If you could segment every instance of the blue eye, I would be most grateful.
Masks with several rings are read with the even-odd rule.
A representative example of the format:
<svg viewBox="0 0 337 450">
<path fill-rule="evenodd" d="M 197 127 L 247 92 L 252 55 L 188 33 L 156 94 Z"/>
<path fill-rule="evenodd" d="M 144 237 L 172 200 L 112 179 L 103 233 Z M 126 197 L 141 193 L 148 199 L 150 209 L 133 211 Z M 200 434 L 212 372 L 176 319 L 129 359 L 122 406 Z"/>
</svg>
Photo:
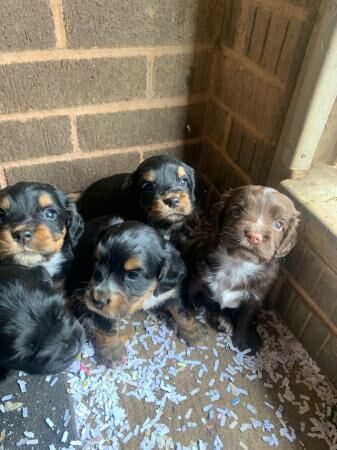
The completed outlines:
<svg viewBox="0 0 337 450">
<path fill-rule="evenodd" d="M 181 178 L 179 180 L 179 184 L 182 186 L 186 186 L 188 181 L 186 177 Z"/>
<path fill-rule="evenodd" d="M 276 220 L 273 224 L 274 229 L 278 230 L 276 231 L 281 231 L 283 230 L 285 225 L 284 222 L 285 221 L 279 220 L 277 222 Z"/>
<path fill-rule="evenodd" d="M 243 208 L 242 207 L 238 205 L 234 205 L 231 211 L 231 213 L 234 218 L 238 218 L 242 216 L 243 212 Z"/>
<path fill-rule="evenodd" d="M 139 279 L 140 277 L 140 273 L 136 271 L 128 271 L 126 275 L 128 279 L 134 281 Z"/>
<path fill-rule="evenodd" d="M 57 217 L 57 212 L 56 210 L 51 208 L 46 208 L 48 209 L 43 210 L 42 214 L 45 219 L 50 220 L 55 220 Z"/>
</svg>

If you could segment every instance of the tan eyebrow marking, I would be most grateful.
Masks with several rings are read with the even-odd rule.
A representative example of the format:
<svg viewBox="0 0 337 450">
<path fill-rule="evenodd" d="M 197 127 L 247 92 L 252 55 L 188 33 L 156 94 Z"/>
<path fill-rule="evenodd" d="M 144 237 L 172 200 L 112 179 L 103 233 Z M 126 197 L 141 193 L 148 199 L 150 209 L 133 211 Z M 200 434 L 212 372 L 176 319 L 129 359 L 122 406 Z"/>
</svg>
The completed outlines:
<svg viewBox="0 0 337 450">
<path fill-rule="evenodd" d="M 4 209 L 8 209 L 10 208 L 10 204 L 8 196 L 5 196 L 0 199 L 0 208 Z"/>
<path fill-rule="evenodd" d="M 143 181 L 154 182 L 155 180 L 155 171 L 151 170 L 149 171 L 144 173 L 143 178 L 142 176 Z"/>
<path fill-rule="evenodd" d="M 124 268 L 127 272 L 128 271 L 134 270 L 142 268 L 142 264 L 140 258 L 136 257 L 133 257 L 129 259 L 124 263 Z"/>
<path fill-rule="evenodd" d="M 39 196 L 38 201 L 41 208 L 45 208 L 53 204 L 53 200 L 50 195 L 46 193 L 43 193 Z"/>
<path fill-rule="evenodd" d="M 186 172 L 183 166 L 179 166 L 177 170 L 177 174 L 179 178 L 183 178 L 181 177 L 186 176 Z"/>
</svg>

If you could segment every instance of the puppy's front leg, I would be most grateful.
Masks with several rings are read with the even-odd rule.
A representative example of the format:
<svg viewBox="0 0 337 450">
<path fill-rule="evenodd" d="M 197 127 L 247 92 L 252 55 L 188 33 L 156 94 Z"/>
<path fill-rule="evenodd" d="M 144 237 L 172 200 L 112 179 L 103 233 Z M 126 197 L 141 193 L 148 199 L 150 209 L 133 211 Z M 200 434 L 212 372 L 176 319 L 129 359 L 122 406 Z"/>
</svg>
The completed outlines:
<svg viewBox="0 0 337 450">
<path fill-rule="evenodd" d="M 207 333 L 206 327 L 196 320 L 190 312 L 185 309 L 179 296 L 168 301 L 165 305 L 165 309 L 171 314 L 175 321 L 178 327 L 178 337 L 183 338 L 188 346 L 192 346 L 196 344 L 205 340 Z"/>
<path fill-rule="evenodd" d="M 240 306 L 237 322 L 234 328 L 232 339 L 233 345 L 241 350 L 249 348 L 252 350 L 252 353 L 256 353 L 262 343 L 261 339 L 256 330 L 252 322 L 259 308 L 259 304 L 251 300 L 244 303 Z"/>
<path fill-rule="evenodd" d="M 130 338 L 127 336 L 120 336 L 119 331 L 119 323 L 117 320 L 113 320 L 109 332 L 102 330 L 98 328 L 95 329 L 94 340 L 95 354 L 97 362 L 106 366 L 111 367 L 115 363 L 124 363 L 127 358 L 127 351 L 125 346 L 125 342 Z"/>
</svg>

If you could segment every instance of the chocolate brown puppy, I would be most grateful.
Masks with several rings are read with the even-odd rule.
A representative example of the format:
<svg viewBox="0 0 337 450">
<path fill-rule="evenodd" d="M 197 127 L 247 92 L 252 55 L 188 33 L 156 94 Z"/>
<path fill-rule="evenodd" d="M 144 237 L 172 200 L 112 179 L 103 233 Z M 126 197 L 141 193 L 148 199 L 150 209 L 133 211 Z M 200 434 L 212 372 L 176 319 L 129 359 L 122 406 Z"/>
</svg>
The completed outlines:
<svg viewBox="0 0 337 450">
<path fill-rule="evenodd" d="M 233 343 L 241 349 L 250 348 L 255 351 L 259 345 L 259 338 L 252 324 L 255 314 L 262 304 L 277 276 L 281 260 L 289 253 L 296 243 L 296 231 L 299 221 L 299 215 L 292 201 L 286 196 L 271 188 L 260 186 L 244 186 L 232 190 L 222 195 L 219 202 L 215 204 L 212 213 L 214 232 L 202 243 L 198 242 L 197 254 L 193 253 L 192 274 L 189 284 L 190 300 L 205 306 L 210 322 L 223 329 L 227 330 L 233 328 Z"/>
</svg>

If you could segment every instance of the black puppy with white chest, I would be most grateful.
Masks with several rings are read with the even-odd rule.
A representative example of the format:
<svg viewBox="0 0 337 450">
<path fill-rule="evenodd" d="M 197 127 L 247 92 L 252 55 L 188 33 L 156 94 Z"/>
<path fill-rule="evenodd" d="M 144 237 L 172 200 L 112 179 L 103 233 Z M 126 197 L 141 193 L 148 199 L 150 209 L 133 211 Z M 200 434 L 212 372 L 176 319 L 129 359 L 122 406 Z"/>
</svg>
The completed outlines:
<svg viewBox="0 0 337 450">
<path fill-rule="evenodd" d="M 61 294 L 53 289 L 51 279 L 45 269 L 40 267 L 30 268 L 18 265 L 0 267 L 0 373 L 2 377 L 10 370 L 21 370 L 33 374 L 49 374 L 62 372 L 70 365 L 79 352 L 84 339 L 84 331 L 81 325 L 66 309 L 64 300 Z"/>
<path fill-rule="evenodd" d="M 127 338 L 119 335 L 119 322 L 121 317 L 130 315 L 140 310 L 146 311 L 161 307 L 171 315 L 178 328 L 178 334 L 189 344 L 195 344 L 201 336 L 202 326 L 183 309 L 180 293 L 181 285 L 186 273 L 185 266 L 177 250 L 153 228 L 136 221 L 125 221 L 117 218 L 103 217 L 88 222 L 83 236 L 76 251 L 76 258 L 68 279 L 68 288 L 73 297 L 72 304 L 76 315 L 87 319 L 96 350 L 96 357 L 99 362 L 109 366 L 115 361 L 123 359 L 125 352 L 125 342 Z"/>
<path fill-rule="evenodd" d="M 66 271 L 73 256 L 73 250 L 83 231 L 83 222 L 76 209 L 74 202 L 65 194 L 52 185 L 32 182 L 21 182 L 5 188 L 0 191 L 0 258 L 1 264 L 19 264 L 29 267 L 41 266 L 46 269 L 55 282 L 62 282 Z"/>
<path fill-rule="evenodd" d="M 120 174 L 102 179 L 93 184 L 83 193 L 78 202 L 79 211 L 85 220 L 104 215 L 117 215 L 129 220 L 139 220 L 155 227 L 166 237 L 170 237 L 171 231 L 178 229 L 183 225 L 186 219 L 193 211 L 195 199 L 195 187 L 194 170 L 184 163 L 174 158 L 164 155 L 150 157 L 146 160 L 131 174 Z"/>
</svg>

